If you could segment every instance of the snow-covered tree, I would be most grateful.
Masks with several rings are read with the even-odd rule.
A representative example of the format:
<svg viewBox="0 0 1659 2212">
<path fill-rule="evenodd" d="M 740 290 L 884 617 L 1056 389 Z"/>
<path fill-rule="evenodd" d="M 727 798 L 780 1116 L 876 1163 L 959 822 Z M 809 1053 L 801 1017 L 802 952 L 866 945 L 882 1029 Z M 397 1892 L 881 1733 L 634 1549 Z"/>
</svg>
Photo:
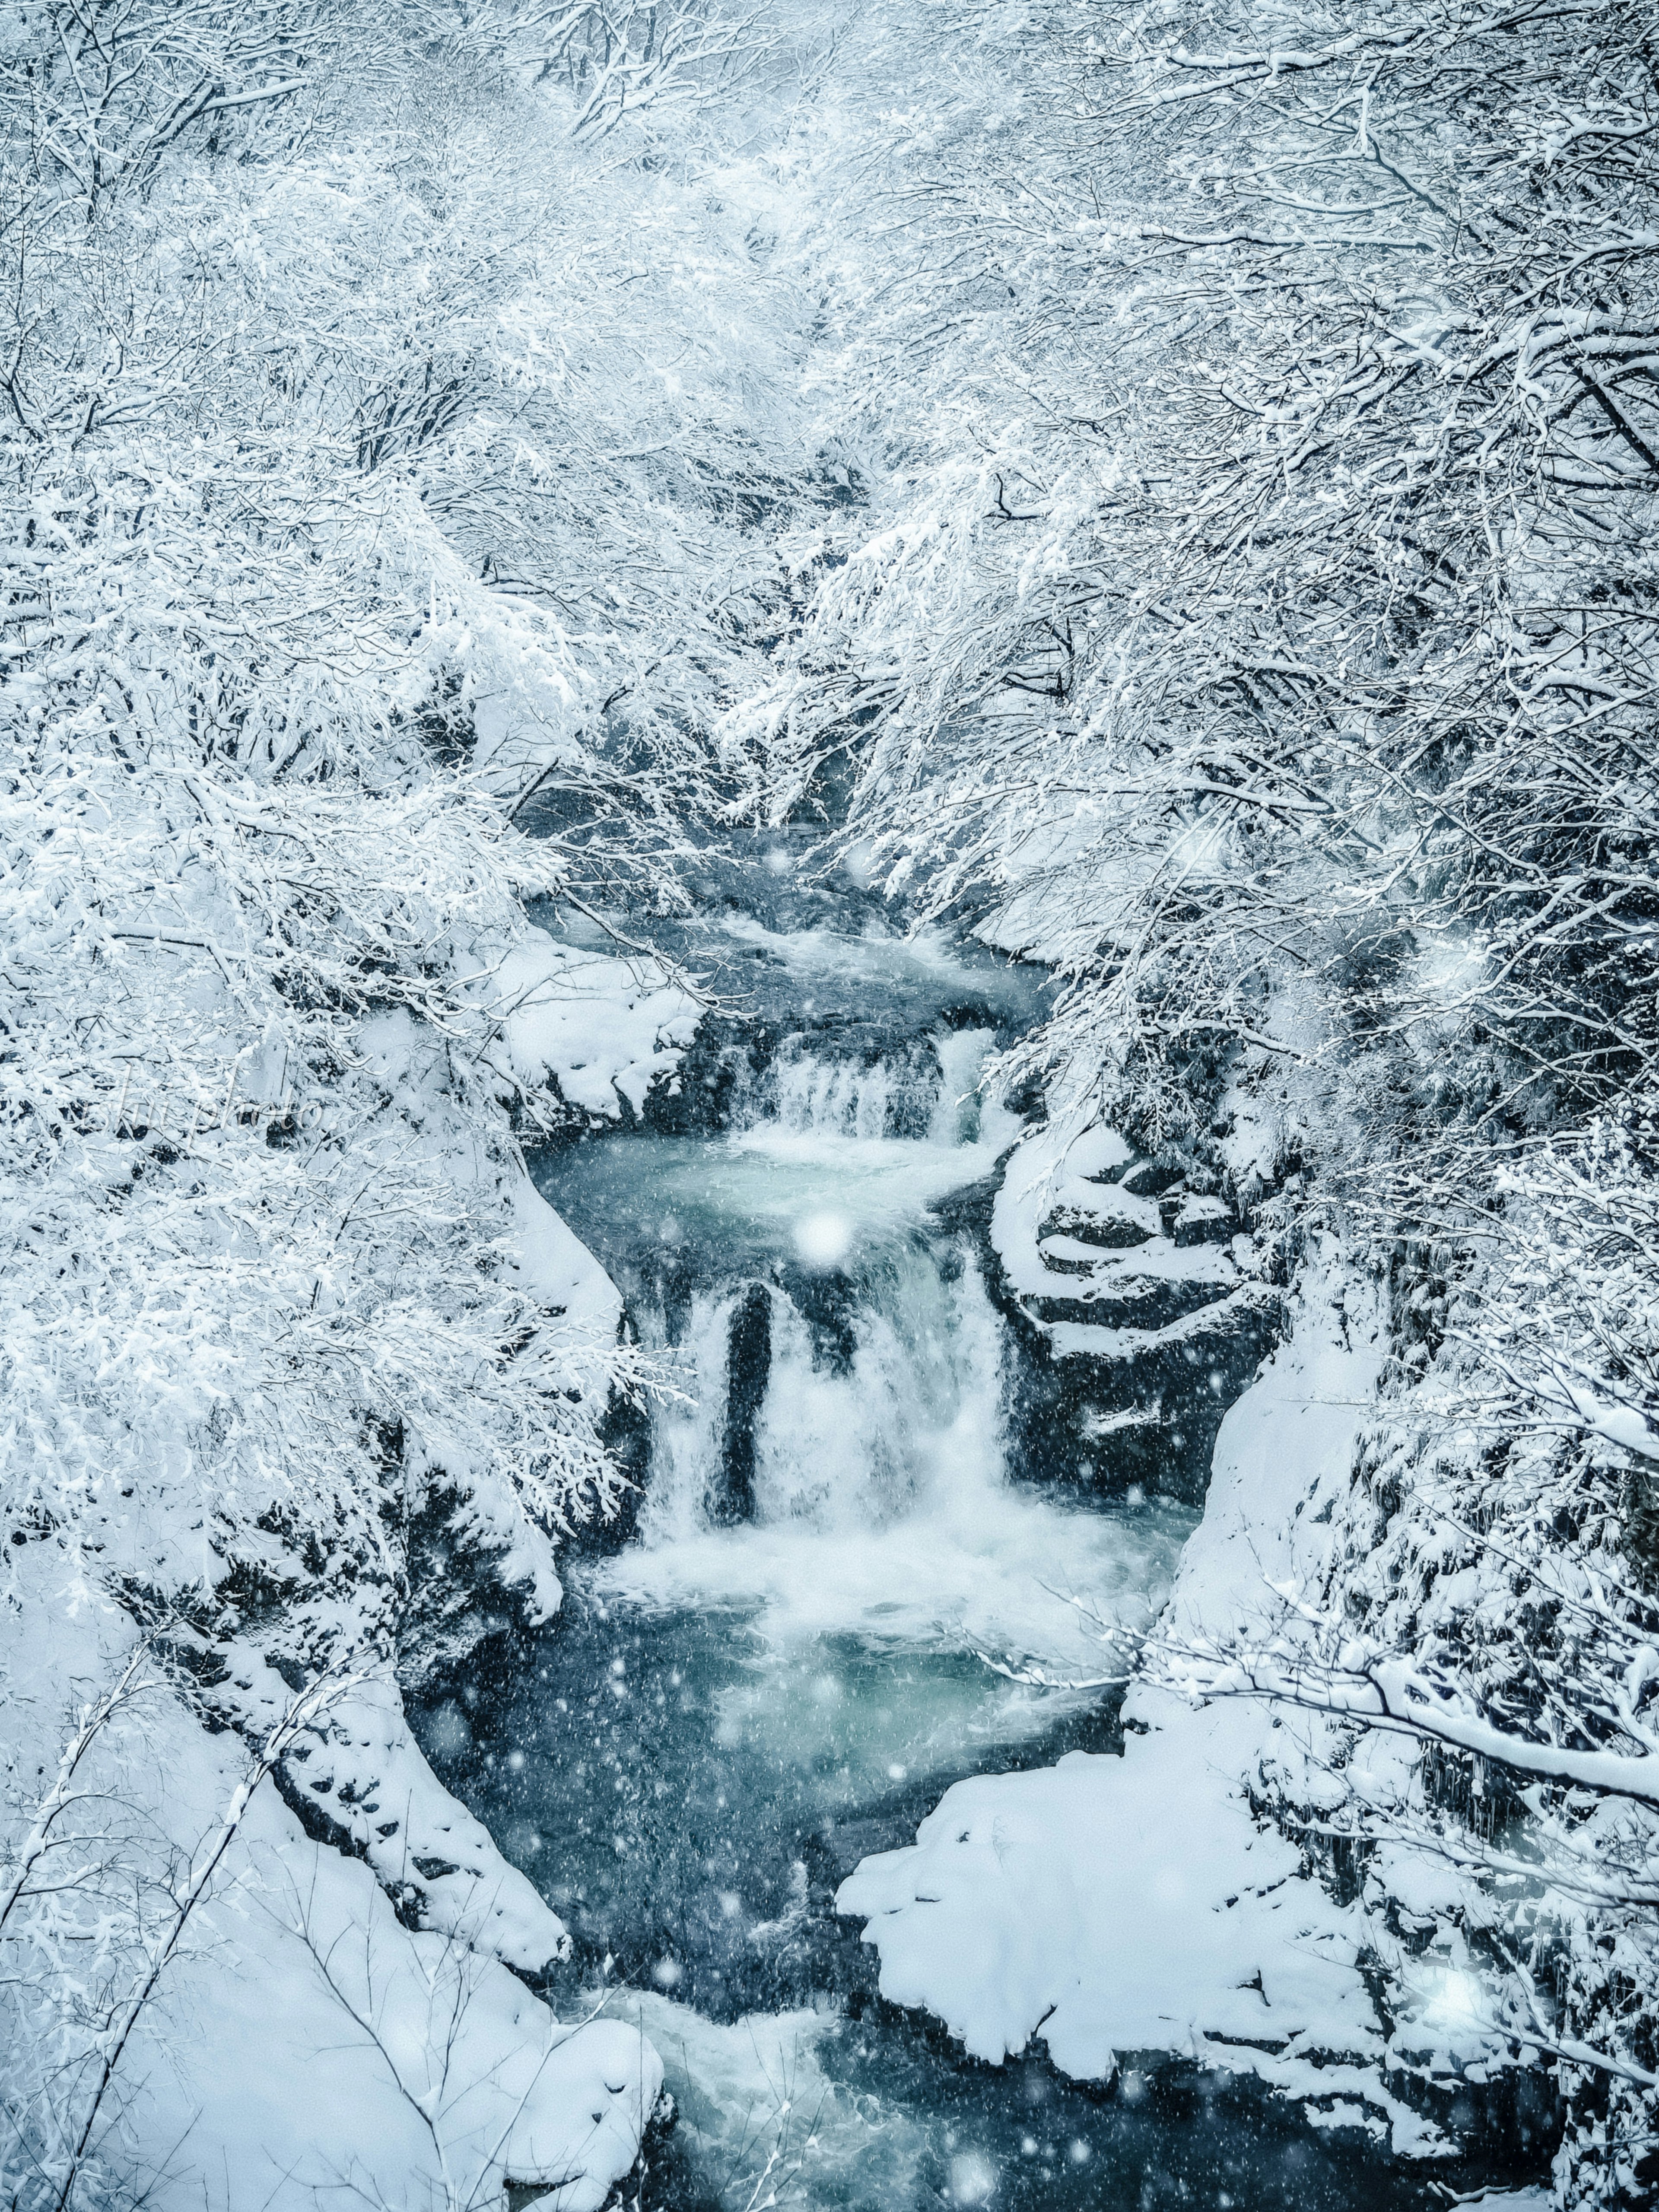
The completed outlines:
<svg viewBox="0 0 1659 2212">
<path fill-rule="evenodd" d="M 0 1314 L 5 1606 L 21 1638 L 23 1558 L 42 1545 L 96 1613 L 111 1594 L 152 1634 L 207 1720 L 264 1744 L 293 1688 L 348 1662 L 367 1684 L 348 1723 L 331 1710 L 283 1735 L 275 1777 L 296 1800 L 306 1754 L 339 1738 L 374 1774 L 341 1765 L 326 1807 L 305 1774 L 307 1814 L 370 1860 L 406 1917 L 536 1967 L 557 1945 L 559 1925 L 436 1787 L 400 1722 L 396 1681 L 494 1580 L 545 1616 L 561 1535 L 616 1503 L 622 1480 L 600 1433 L 608 1400 L 650 1382 L 605 1277 L 532 1190 L 520 1148 L 526 1135 L 635 1105 L 689 1038 L 697 1002 L 659 963 L 556 947 L 530 918 L 534 900 L 673 908 L 695 811 L 742 791 L 709 732 L 756 660 L 773 571 L 752 531 L 754 501 L 789 500 L 805 473 L 766 295 L 751 279 L 752 208 L 714 205 L 696 161 L 764 36 L 742 21 L 641 12 L 217 0 L 32 0 L 6 12 L 0 48 L 2 591 L 0 594 Z M 362 1806 L 395 1766 L 401 1817 L 371 1826 Z M 439 1824 L 466 1863 L 425 1849 L 421 1819 Z M 622 1042 L 606 1061 L 583 1042 L 597 1018 Z"/>
<path fill-rule="evenodd" d="M 1397 1345 L 1375 1468 L 1357 1481 L 1346 1579 L 1389 1664 L 1425 1666 L 1455 1709 L 1602 1757 L 1618 1681 L 1647 1643 L 1659 1251 L 1650 1235 L 1658 793 L 1652 758 L 1659 283 L 1654 20 L 1644 7 L 1323 6 L 1269 10 L 1127 6 L 977 14 L 982 70 L 941 70 L 884 133 L 882 276 L 847 294 L 848 376 L 863 386 L 870 507 L 797 546 L 817 595 L 793 667 L 764 702 L 774 757 L 798 804 L 850 760 L 855 836 L 884 881 L 1061 966 L 1070 990 L 1033 1050 L 1063 1097 L 1218 1174 L 1290 1258 L 1316 1215 L 1393 1275 Z M 1561 2038 L 1603 2053 L 1563 2170 L 1567 2202 L 1638 2189 L 1592 2109 L 1612 2073 L 1640 2101 L 1650 2087 L 1655 1956 L 1644 1871 L 1620 1933 L 1589 1907 L 1557 1928 Z M 1566 1639 L 1542 1707 L 1521 1680 L 1536 1655 L 1495 1628 L 1494 1606 L 1562 1611 L 1553 1589 L 1617 1574 L 1618 1633 L 1593 1665 Z M 1598 1946 L 1616 1950 L 1628 2002 L 1591 1997 Z M 1536 1814 L 1542 1832 L 1577 1820 L 1566 1780 Z M 1347 1584 L 1309 1597 L 1340 1613 Z"/>
</svg>

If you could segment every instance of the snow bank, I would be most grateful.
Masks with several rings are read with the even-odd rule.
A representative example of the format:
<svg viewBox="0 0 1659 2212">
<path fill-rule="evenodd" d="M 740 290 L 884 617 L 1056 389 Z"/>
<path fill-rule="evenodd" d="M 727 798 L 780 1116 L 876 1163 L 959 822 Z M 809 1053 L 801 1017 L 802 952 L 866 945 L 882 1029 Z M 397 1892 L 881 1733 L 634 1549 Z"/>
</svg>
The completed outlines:
<svg viewBox="0 0 1659 2212">
<path fill-rule="evenodd" d="M 563 1924 L 523 1875 L 506 1861 L 487 1831 L 439 1782 L 410 1734 L 398 1685 L 388 1672 L 361 1682 L 323 1712 L 284 1759 L 284 1778 L 291 1793 L 307 1802 L 334 1839 L 362 1858 L 388 1892 L 428 1929 L 533 1974 L 568 1954 L 569 1939 Z M 231 1707 L 247 1740 L 257 1741 L 282 1717 L 290 1694 L 277 1672 L 243 1643 L 223 1647 L 233 1674 L 215 1700 Z"/>
<path fill-rule="evenodd" d="M 145 2027 L 131 2075 L 143 2088 L 127 2110 L 127 2126 L 158 2154 L 181 2140 L 187 2147 L 176 2188 L 160 2194 L 200 2205 L 204 2175 L 227 2212 L 295 2212 L 329 2186 L 381 2203 L 499 2205 L 506 2181 L 550 2185 L 549 2212 L 595 2212 L 633 2160 L 660 2087 L 661 2065 L 641 2034 L 607 2019 L 566 2027 L 506 1969 L 450 1936 L 405 1931 L 368 1869 L 306 1838 L 267 1783 L 196 1934 L 196 1948 Z M 234 1759 L 216 1772 L 183 1715 L 166 1764 L 176 1811 L 192 1798 L 202 1826 L 234 1784 Z"/>
<path fill-rule="evenodd" d="M 622 959 L 539 936 L 515 948 L 501 963 L 495 980 L 503 1037 L 500 1051 L 504 1071 L 528 1088 L 538 1088 L 551 1077 L 567 1104 L 609 1120 L 621 1119 L 623 1100 L 637 1117 L 653 1082 L 673 1073 L 695 1033 L 702 1011 L 691 997 L 671 981 L 665 969 L 647 957 Z"/>
<path fill-rule="evenodd" d="M 505 1967 L 471 1946 L 467 1929 L 410 1934 L 367 1864 L 307 1838 L 269 1780 L 263 1782 L 123 2055 L 93 2136 L 161 2212 L 313 2212 L 321 2197 L 411 2208 L 501 2207 L 507 2181 L 547 2186 L 549 2212 L 595 2212 L 630 2166 L 661 2088 L 661 2064 L 637 2027 L 605 2017 L 564 2025 Z M 99 1737 L 74 1778 L 77 1796 L 62 1825 L 76 1878 L 55 1858 L 9 1923 L 8 1942 L 34 1945 L 39 1966 L 63 1945 L 64 1971 L 135 1986 L 164 1937 L 184 1867 L 205 1859 L 249 1759 L 233 1730 L 208 1734 L 160 1676 Z M 58 1759 L 64 1711 L 114 1675 L 131 1645 L 131 1623 L 81 1581 L 55 1545 L 16 1560 L 8 1604 L 18 1635 L 6 1648 L 1 1866 Z M 8 2112 L 32 2111 L 71 2138 L 78 2130 L 94 2070 L 73 2057 L 73 2020 L 44 1987 L 38 2035 L 8 2039 Z M 325 1724 L 358 1742 L 396 1710 L 371 1686 L 336 1708 Z M 6 2002 L 27 2000 L 27 1978 Z"/>
<path fill-rule="evenodd" d="M 1551 2212 L 1555 2202 L 1553 2191 L 1549 2188 L 1540 2186 L 1513 2191 L 1491 2191 L 1458 2199 L 1459 2203 L 1472 2212 Z"/>
<path fill-rule="evenodd" d="M 605 1342 L 615 1342 L 623 1314 L 623 1298 L 602 1266 L 527 1178 L 514 1186 L 513 1197 L 516 1243 L 514 1263 L 523 1287 L 555 1316 Z"/>
<path fill-rule="evenodd" d="M 1390 2128 L 1397 2151 L 1422 2154 L 1444 2147 L 1435 2131 L 1386 2091 L 1378 2074 L 1388 2048 L 1358 1964 L 1382 1934 L 1359 1905 L 1341 1906 L 1302 1872 L 1297 1850 L 1252 1814 L 1252 1784 L 1265 1760 L 1285 1756 L 1291 1735 L 1266 1707 L 1238 1701 L 1194 1711 L 1137 1686 L 1125 1706 L 1132 1733 L 1123 1758 L 1073 1753 L 1048 1770 L 968 1779 L 948 1792 L 909 1848 L 865 1860 L 839 1891 L 838 1909 L 866 1918 L 865 1939 L 879 1948 L 883 1995 L 936 2013 L 975 2055 L 996 2063 L 1040 2033 L 1060 2069 L 1075 2077 L 1109 2079 L 1126 2053 L 1167 2052 L 1258 2075 L 1312 2102 L 1313 2116 Z M 1170 1611 L 1176 1626 L 1222 1628 L 1270 1609 L 1267 1583 L 1313 1578 L 1330 1534 L 1322 1500 L 1346 1491 L 1356 1431 L 1381 1365 L 1381 1319 L 1369 1291 L 1326 1275 L 1304 1295 L 1292 1335 L 1223 1421 L 1206 1517 L 1185 1551 Z"/>
</svg>

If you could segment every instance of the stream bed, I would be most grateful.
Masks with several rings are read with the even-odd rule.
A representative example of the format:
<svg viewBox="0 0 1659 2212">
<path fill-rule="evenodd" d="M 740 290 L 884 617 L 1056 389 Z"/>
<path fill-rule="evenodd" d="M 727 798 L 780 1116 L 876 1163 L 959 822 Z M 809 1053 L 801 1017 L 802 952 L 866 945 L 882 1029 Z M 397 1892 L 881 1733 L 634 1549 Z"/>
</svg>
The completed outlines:
<svg viewBox="0 0 1659 2212">
<path fill-rule="evenodd" d="M 1065 2081 L 1040 2051 L 995 2069 L 968 2058 L 937 2024 L 879 1999 L 874 1954 L 834 1910 L 835 1889 L 865 1855 L 904 1844 L 946 1788 L 961 1777 L 1120 1747 L 1115 1692 L 1030 1686 L 998 1669 L 1030 1662 L 1061 1680 L 1104 1670 L 1096 1620 L 1142 1626 L 1164 1601 L 1194 1512 L 1139 1489 L 1116 1498 L 1025 1480 L 1011 1461 L 1009 1407 L 1019 1351 L 985 1283 L 985 1249 L 963 1224 L 1021 1127 L 981 1070 L 1040 1011 L 1041 979 L 939 941 L 892 939 L 854 905 L 726 914 L 708 933 L 753 993 L 750 1029 L 686 1070 L 714 1103 L 545 1152 L 538 1184 L 625 1292 L 633 1324 L 675 1378 L 643 1437 L 641 1504 L 626 1541 L 567 1553 L 565 1607 L 543 1632 L 495 1639 L 410 1711 L 434 1764 L 565 1919 L 574 1945 L 559 2009 L 599 2003 L 639 2023 L 663 2056 L 679 2120 L 652 2150 L 644 2204 L 753 2212 L 769 2203 L 890 2212 L 930 2206 L 1323 2208 L 1423 2202 L 1420 2182 L 1386 2166 L 1354 2138 L 1318 2133 L 1250 2082 L 1196 2069 L 1125 2070 L 1109 2089 Z"/>
</svg>

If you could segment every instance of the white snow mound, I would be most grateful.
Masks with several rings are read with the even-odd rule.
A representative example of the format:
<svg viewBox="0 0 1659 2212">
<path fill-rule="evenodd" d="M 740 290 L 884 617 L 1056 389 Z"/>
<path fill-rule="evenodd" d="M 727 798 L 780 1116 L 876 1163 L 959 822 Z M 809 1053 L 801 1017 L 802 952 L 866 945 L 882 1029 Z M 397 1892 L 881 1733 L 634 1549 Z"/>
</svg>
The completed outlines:
<svg viewBox="0 0 1659 2212">
<path fill-rule="evenodd" d="M 563 944 L 543 934 L 516 947 L 502 962 L 495 979 L 506 1061 L 514 1079 L 533 1089 L 552 1077 L 567 1104 L 613 1121 L 621 1118 L 623 1099 L 637 1117 L 653 1083 L 674 1072 L 702 1018 L 698 1004 L 649 957 L 624 959 Z"/>
</svg>

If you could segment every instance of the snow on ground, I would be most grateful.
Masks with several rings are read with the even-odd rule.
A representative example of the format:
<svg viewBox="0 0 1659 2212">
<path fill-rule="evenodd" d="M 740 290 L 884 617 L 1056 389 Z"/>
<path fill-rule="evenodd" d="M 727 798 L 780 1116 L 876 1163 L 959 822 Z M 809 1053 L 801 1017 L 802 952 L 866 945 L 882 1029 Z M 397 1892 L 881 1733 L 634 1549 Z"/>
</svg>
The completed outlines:
<svg viewBox="0 0 1659 2212">
<path fill-rule="evenodd" d="M 128 2112 L 128 2125 L 158 2156 L 179 2141 L 177 2197 L 200 2202 L 199 2173 L 219 2181 L 228 2212 L 314 2205 L 319 2187 L 402 2206 L 499 2203 L 504 2180 L 553 2185 L 549 2212 L 593 2212 L 632 2162 L 660 2086 L 660 2067 L 649 2044 L 618 2021 L 566 2027 L 503 1966 L 437 1933 L 409 1934 L 366 1867 L 307 1839 L 267 1783 L 182 1966 L 134 2054 L 131 2076 L 144 2088 Z M 204 1828 L 234 1784 L 234 1759 L 219 1766 L 185 1716 L 167 1758 L 175 1831 L 186 1838 L 185 1808 Z"/>
<path fill-rule="evenodd" d="M 998 2062 L 1040 2033 L 1060 2069 L 1076 2078 L 1110 2078 L 1127 2053 L 1168 2052 L 1260 2075 L 1330 2120 L 1390 2130 L 1396 2151 L 1422 2154 L 1447 2148 L 1436 2131 L 1382 2086 L 1385 2035 L 1358 1969 L 1362 1950 L 1388 1939 L 1358 1905 L 1343 1906 L 1301 1872 L 1298 1851 L 1274 1828 L 1258 1824 L 1249 1803 L 1252 1775 L 1292 1755 L 1293 1729 L 1263 1705 L 1238 1700 L 1194 1710 L 1136 1685 L 1124 1708 L 1132 1732 L 1123 1758 L 1072 1753 L 1051 1769 L 968 1779 L 947 1792 L 910 1847 L 865 1860 L 838 1893 L 839 1910 L 866 1917 L 865 1940 L 879 1948 L 883 1995 L 936 2013 L 977 2057 Z M 1315 1579 L 1329 1525 L 1322 1501 L 1346 1489 L 1355 1435 L 1381 1365 L 1382 1315 L 1366 1286 L 1314 1270 L 1285 1342 L 1223 1422 L 1205 1518 L 1184 1552 L 1168 1617 L 1176 1627 L 1219 1629 L 1272 1610 L 1271 1583 Z"/>
</svg>

